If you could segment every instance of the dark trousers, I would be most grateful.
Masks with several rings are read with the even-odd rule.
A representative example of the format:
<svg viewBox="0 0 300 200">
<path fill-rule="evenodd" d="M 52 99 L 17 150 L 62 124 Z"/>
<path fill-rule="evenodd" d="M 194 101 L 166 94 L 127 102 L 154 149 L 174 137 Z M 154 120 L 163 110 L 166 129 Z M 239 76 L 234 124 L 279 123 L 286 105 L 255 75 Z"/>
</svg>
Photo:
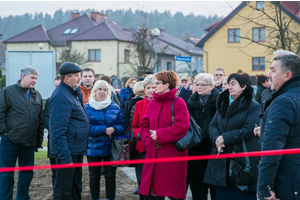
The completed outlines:
<svg viewBox="0 0 300 200">
<path fill-rule="evenodd" d="M 51 169 L 52 173 L 51 177 L 52 175 L 52 185 L 54 189 L 55 178 L 56 176 L 56 169 Z M 56 159 L 54 158 L 49 158 L 50 162 L 50 165 L 55 165 L 56 163 Z"/>
<path fill-rule="evenodd" d="M 105 182 L 106 198 L 110 200 L 111 200 L 115 199 L 116 181 L 115 177 L 116 173 L 116 167 L 108 166 L 104 166 L 105 174 Z M 101 170 L 101 166 L 97 166 L 95 167 L 89 167 L 90 180 L 89 185 L 90 183 L 90 188 L 91 196 L 92 200 L 96 200 L 100 198 L 100 188 Z M 111 161 L 111 156 L 99 157 L 91 157 L 87 156 L 88 163 L 106 161 Z"/>
<path fill-rule="evenodd" d="M 56 169 L 55 172 L 56 176 L 55 179 L 53 193 L 53 200 L 80 200 L 81 198 L 82 184 L 82 169 L 83 168 L 80 167 L 76 168 L 66 168 Z M 83 161 L 83 155 L 73 155 L 72 158 L 72 162 L 75 163 L 82 163 Z M 56 164 L 62 164 L 60 159 L 56 158 Z"/>
<path fill-rule="evenodd" d="M 18 158 L 18 166 L 34 166 L 34 151 L 35 147 L 27 147 L 22 145 L 18 145 L 13 143 L 9 140 L 7 135 L 1 135 L 1 143 L 0 147 L 1 155 L 1 163 L 2 167 L 14 167 Z M 18 175 L 17 194 L 16 200 L 25 200 L 30 199 L 29 194 L 29 187 L 34 174 L 32 170 L 30 171 L 20 171 Z M 14 180 L 14 172 L 2 172 L 0 176 L 0 200 L 11 200 L 13 196 Z"/>
<path fill-rule="evenodd" d="M 190 187 L 192 194 L 193 199 L 202 200 L 207 200 L 208 190 L 210 187 L 211 199 L 211 200 L 215 200 L 215 187 L 213 186 L 209 186 L 208 184 L 204 183 L 203 182 L 205 171 L 207 166 L 208 160 L 196 160 L 194 161 L 188 161 L 188 167 L 190 178 Z M 196 155 L 208 155 L 211 153 L 209 152 L 202 151 L 196 152 L 189 151 L 189 155 L 191 156 Z"/>
<path fill-rule="evenodd" d="M 141 164 L 137 164 L 135 168 L 136 174 L 138 185 L 139 186 L 140 186 L 142 174 L 143 167 L 143 163 L 139 163 Z M 138 151 L 137 153 L 137 159 L 145 159 L 146 153 L 145 151 L 140 153 Z M 139 198 L 141 200 L 148 200 L 149 198 L 148 196 L 142 195 L 140 193 Z"/>
</svg>

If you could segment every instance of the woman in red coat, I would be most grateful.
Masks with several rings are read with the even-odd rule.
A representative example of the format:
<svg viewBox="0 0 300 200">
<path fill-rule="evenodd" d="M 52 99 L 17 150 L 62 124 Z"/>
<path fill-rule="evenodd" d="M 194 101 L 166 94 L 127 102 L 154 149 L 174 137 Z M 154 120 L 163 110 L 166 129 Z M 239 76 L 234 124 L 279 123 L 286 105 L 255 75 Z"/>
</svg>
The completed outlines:
<svg viewBox="0 0 300 200">
<path fill-rule="evenodd" d="M 153 98 L 153 92 L 155 92 L 156 88 L 154 77 L 153 75 L 150 75 L 146 76 L 143 82 L 144 92 L 146 95 L 144 99 L 145 100 L 138 101 L 135 106 L 133 120 L 132 119 L 131 131 L 134 131 L 134 136 L 137 140 L 136 151 L 137 149 L 137 159 L 145 159 L 146 153 L 142 144 L 140 140 L 140 127 L 139 125 L 147 109 L 149 103 Z M 137 164 L 136 167 L 136 175 L 138 183 L 138 186 L 140 186 L 141 178 L 142 174 L 143 164 Z M 143 197 L 141 196 L 144 196 L 140 194 L 140 199 L 146 199 Z"/>
<path fill-rule="evenodd" d="M 180 157 L 187 156 L 187 150 L 183 151 L 177 151 L 175 148 L 173 143 L 182 138 L 187 132 L 189 128 L 189 114 L 185 102 L 180 98 L 176 99 L 174 106 L 174 112 L 175 120 L 173 126 L 171 126 L 172 118 L 171 109 L 173 100 L 176 96 L 176 86 L 177 78 L 174 71 L 165 71 L 161 72 L 158 72 L 155 76 L 157 88 L 153 95 L 153 99 L 149 104 L 146 112 L 140 124 L 140 134 L 141 142 L 146 151 L 146 159 L 176 157 Z M 145 163 L 143 167 L 142 178 L 140 186 L 139 193 L 143 195 L 151 195 L 151 199 L 160 200 L 167 196 L 178 199 L 184 199 L 186 196 L 186 183 L 187 161 L 181 161 L 179 162 L 147 163 Z"/>
</svg>

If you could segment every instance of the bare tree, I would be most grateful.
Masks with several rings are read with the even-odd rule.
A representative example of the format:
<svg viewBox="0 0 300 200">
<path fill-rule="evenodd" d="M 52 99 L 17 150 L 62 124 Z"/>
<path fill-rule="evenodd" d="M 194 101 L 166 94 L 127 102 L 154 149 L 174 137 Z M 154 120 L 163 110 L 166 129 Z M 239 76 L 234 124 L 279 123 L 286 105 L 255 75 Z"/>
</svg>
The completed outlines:
<svg viewBox="0 0 300 200">
<path fill-rule="evenodd" d="M 290 51 L 296 53 L 300 53 L 300 26 L 295 20 L 296 14 L 300 11 L 300 6 L 298 3 L 298 7 L 289 10 L 291 16 L 290 17 L 285 13 L 284 2 L 277 1 L 269 2 L 257 1 L 259 2 L 244 2 L 248 5 L 245 6 L 251 10 L 248 12 L 240 12 L 236 14 L 238 18 L 241 22 L 238 26 L 242 27 L 247 31 L 239 33 L 241 35 L 233 35 L 249 41 L 247 45 L 238 47 L 241 51 L 247 54 L 244 50 L 246 47 L 252 44 L 255 44 L 266 47 L 266 53 L 270 55 L 275 51 L 281 49 Z M 247 29 L 251 23 L 253 28 L 254 24 L 256 28 L 257 26 L 256 30 L 252 29 Z"/>
<path fill-rule="evenodd" d="M 68 62 L 72 62 L 77 64 L 83 67 L 87 67 L 89 65 L 89 61 L 86 54 L 84 53 L 82 53 L 76 49 L 73 49 L 71 46 L 67 48 L 62 50 L 63 51 L 58 51 L 59 56 L 58 54 L 59 59 L 58 62 L 61 63 Z"/>
<path fill-rule="evenodd" d="M 162 44 L 157 41 L 157 56 L 156 63 L 154 63 L 155 51 L 155 39 L 152 35 L 147 27 L 147 15 L 144 11 L 140 11 L 141 17 L 141 27 L 133 30 L 132 39 L 127 47 L 130 53 L 129 56 L 129 62 L 130 68 L 126 72 L 131 76 L 141 76 L 149 71 L 153 71 L 155 66 L 158 62 L 165 52 L 168 46 Z"/>
</svg>

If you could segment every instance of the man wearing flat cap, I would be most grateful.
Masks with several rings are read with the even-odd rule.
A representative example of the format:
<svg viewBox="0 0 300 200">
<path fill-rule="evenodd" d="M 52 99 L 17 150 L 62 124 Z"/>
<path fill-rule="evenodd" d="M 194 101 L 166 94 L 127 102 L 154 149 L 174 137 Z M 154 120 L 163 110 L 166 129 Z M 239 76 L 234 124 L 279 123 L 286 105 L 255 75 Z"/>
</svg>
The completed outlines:
<svg viewBox="0 0 300 200">
<path fill-rule="evenodd" d="M 56 164 L 64 164 L 83 163 L 83 156 L 86 152 L 89 132 L 89 120 L 84 107 L 80 93 L 77 88 L 81 82 L 80 73 L 82 69 L 80 66 L 74 63 L 66 62 L 61 65 L 59 71 L 61 75 L 61 82 L 54 91 L 50 99 L 50 112 L 49 116 L 50 140 L 51 153 L 56 155 Z M 82 183 L 82 168 L 64 168 L 56 170 L 56 177 L 53 190 L 53 199 L 58 200 L 77 200 L 81 199 Z"/>
</svg>

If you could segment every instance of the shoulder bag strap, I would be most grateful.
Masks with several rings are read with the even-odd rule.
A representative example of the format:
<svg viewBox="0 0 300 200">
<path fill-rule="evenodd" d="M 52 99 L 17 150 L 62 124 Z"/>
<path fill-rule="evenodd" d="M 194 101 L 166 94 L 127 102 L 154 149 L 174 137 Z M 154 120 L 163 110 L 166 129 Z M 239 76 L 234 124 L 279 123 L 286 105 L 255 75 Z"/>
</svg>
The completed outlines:
<svg viewBox="0 0 300 200">
<path fill-rule="evenodd" d="M 241 130 L 242 141 L 243 149 L 246 154 L 248 152 L 245 141 L 243 136 L 243 132 Z M 249 168 L 250 168 L 250 161 L 249 156 L 245 156 L 246 163 L 246 167 Z"/>
<path fill-rule="evenodd" d="M 175 97 L 172 103 L 171 111 L 172 119 L 171 126 L 173 126 L 175 120 L 174 111 L 174 106 L 175 100 L 179 97 Z"/>
</svg>

